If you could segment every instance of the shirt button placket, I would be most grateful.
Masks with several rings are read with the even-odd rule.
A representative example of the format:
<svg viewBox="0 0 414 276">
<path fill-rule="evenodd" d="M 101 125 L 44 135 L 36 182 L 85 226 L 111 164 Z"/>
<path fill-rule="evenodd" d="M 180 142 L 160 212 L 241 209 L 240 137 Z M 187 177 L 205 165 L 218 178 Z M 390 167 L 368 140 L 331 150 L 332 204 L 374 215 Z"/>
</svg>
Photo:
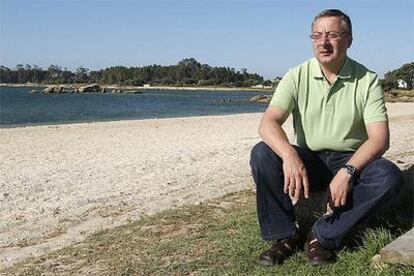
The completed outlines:
<svg viewBox="0 0 414 276">
<path fill-rule="evenodd" d="M 334 108 L 333 104 L 331 102 L 331 94 L 335 86 L 336 82 L 336 81 L 331 85 L 330 85 L 327 91 L 325 101 L 325 112 L 333 112 Z"/>
</svg>

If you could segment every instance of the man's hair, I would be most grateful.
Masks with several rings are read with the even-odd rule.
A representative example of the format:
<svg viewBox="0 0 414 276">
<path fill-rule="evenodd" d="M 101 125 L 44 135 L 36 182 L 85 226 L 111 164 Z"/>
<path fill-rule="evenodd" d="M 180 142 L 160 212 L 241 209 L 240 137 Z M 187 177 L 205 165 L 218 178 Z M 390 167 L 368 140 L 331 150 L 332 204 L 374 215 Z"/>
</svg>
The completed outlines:
<svg viewBox="0 0 414 276">
<path fill-rule="evenodd" d="M 311 26 L 313 27 L 314 23 L 320 18 L 325 17 L 331 17 L 331 16 L 340 18 L 342 23 L 345 25 L 347 33 L 348 33 L 352 41 L 353 36 L 352 35 L 352 25 L 350 17 L 340 10 L 336 9 L 327 9 L 322 11 L 314 17 L 313 21 Z"/>
</svg>

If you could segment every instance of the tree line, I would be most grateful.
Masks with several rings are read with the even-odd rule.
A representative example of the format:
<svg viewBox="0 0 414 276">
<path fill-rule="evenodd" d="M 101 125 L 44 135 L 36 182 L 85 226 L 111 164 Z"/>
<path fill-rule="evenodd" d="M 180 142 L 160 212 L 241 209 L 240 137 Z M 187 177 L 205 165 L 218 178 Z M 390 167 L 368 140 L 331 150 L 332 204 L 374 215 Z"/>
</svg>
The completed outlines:
<svg viewBox="0 0 414 276">
<path fill-rule="evenodd" d="M 122 85 L 140 86 L 147 84 L 154 86 L 210 86 L 233 87 L 250 87 L 256 85 L 272 86 L 272 82 L 255 73 L 248 73 L 247 69 L 243 68 L 239 71 L 228 67 L 213 67 L 207 64 L 202 64 L 193 58 L 187 58 L 182 60 L 175 65 L 166 66 L 156 65 L 152 65 L 141 67 L 135 67 L 115 66 L 95 71 L 90 71 L 89 69 L 82 66 L 78 68 L 73 72 L 64 67 L 56 65 L 50 65 L 46 70 L 36 65 L 17 65 L 14 70 L 4 66 L 0 66 L 0 83 L 26 84 L 24 83 L 47 84 L 99 83 L 105 85 Z M 403 64 L 400 68 L 387 72 L 381 82 L 386 92 L 394 88 L 398 88 L 398 80 L 404 80 L 407 84 L 407 89 L 413 89 L 414 83 L 414 62 Z"/>
<path fill-rule="evenodd" d="M 141 67 L 135 67 L 115 66 L 95 71 L 91 71 L 87 68 L 81 66 L 73 72 L 67 69 L 57 65 L 50 65 L 47 69 L 43 69 L 36 65 L 17 65 L 14 70 L 4 66 L 0 66 L 0 83 L 9 83 L 22 84 L 26 83 L 49 84 L 97 83 L 111 85 L 121 85 L 141 86 L 145 84 L 149 84 L 153 86 L 212 86 L 235 87 L 250 87 L 256 85 L 271 85 L 271 80 L 263 80 L 263 77 L 255 73 L 249 73 L 244 68 L 237 72 L 234 68 L 224 67 L 213 67 L 207 64 L 202 64 L 193 58 L 187 58 L 182 60 L 175 65 L 166 66 L 156 65 L 152 65 Z"/>
<path fill-rule="evenodd" d="M 388 91 L 394 88 L 398 88 L 398 80 L 402 80 L 405 81 L 409 90 L 413 89 L 414 83 L 414 62 L 410 62 L 412 63 L 407 63 L 403 65 L 399 68 L 392 71 L 387 72 L 384 77 L 384 78 L 381 82 L 383 86 L 385 91 Z"/>
</svg>

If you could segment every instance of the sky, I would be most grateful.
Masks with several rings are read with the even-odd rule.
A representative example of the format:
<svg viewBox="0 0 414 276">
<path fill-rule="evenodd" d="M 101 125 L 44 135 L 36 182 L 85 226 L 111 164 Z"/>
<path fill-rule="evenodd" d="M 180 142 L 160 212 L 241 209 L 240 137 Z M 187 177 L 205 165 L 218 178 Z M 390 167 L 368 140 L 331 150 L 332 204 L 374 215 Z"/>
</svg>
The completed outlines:
<svg viewBox="0 0 414 276">
<path fill-rule="evenodd" d="M 348 51 L 348 55 L 383 77 L 384 73 L 398 68 L 405 63 L 414 62 L 414 0 L 351 1 L 259 1 L 180 1 L 74 0 L 0 0 L 0 64 L 14 69 L 17 64 L 35 64 L 43 68 L 54 64 L 74 70 L 80 66 L 95 70 L 118 65 L 126 66 L 165 65 L 177 64 L 181 59 L 193 57 L 203 64 L 231 67 L 237 69 L 246 68 L 249 73 L 257 73 L 267 78 L 282 76 L 291 68 L 314 56 L 309 36 L 312 18 L 323 9 L 338 8 L 350 16 L 353 24 L 353 45 Z"/>
</svg>

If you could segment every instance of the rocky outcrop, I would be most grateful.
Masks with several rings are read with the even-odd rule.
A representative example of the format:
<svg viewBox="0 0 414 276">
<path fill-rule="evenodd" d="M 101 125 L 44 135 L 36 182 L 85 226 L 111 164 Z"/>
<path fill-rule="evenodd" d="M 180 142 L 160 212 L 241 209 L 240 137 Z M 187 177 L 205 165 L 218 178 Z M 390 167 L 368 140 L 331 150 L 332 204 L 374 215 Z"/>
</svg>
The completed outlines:
<svg viewBox="0 0 414 276">
<path fill-rule="evenodd" d="M 79 88 L 79 93 L 92 92 L 101 92 L 101 89 L 99 85 L 97 84 L 92 84 L 94 85 L 90 85 L 84 86 Z"/>
<path fill-rule="evenodd" d="M 68 92 L 64 86 L 62 85 L 58 86 L 49 86 L 42 91 L 45 93 L 64 93 Z"/>
<path fill-rule="evenodd" d="M 50 86 L 46 88 L 42 91 L 45 93 L 55 93 L 56 87 L 54 86 Z"/>
<path fill-rule="evenodd" d="M 56 93 L 66 93 L 67 91 L 64 86 L 59 86 L 58 88 L 58 92 Z"/>
<path fill-rule="evenodd" d="M 269 103 L 271 101 L 272 97 L 272 95 L 258 95 L 253 97 L 252 97 L 248 100 L 251 102 L 265 103 Z"/>
<path fill-rule="evenodd" d="M 101 88 L 98 84 L 94 84 L 92 85 L 88 85 L 80 87 L 74 87 L 76 88 L 70 87 L 66 87 L 63 85 L 51 85 L 44 89 L 43 92 L 47 94 L 52 93 L 94 93 L 99 92 L 106 93 L 108 89 L 104 88 Z"/>
</svg>

